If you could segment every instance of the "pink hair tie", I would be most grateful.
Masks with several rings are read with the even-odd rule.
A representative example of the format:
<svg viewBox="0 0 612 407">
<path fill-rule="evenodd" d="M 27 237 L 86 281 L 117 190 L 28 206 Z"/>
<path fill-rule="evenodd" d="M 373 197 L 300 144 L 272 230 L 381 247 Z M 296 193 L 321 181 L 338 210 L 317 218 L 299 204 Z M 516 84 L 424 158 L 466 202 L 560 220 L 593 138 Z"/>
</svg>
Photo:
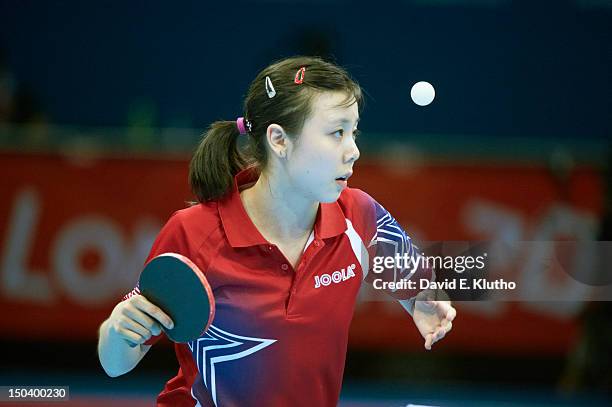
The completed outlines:
<svg viewBox="0 0 612 407">
<path fill-rule="evenodd" d="M 244 117 L 240 117 L 236 119 L 236 124 L 239 131 L 240 135 L 244 135 L 247 134 L 247 130 L 246 130 Z"/>
</svg>

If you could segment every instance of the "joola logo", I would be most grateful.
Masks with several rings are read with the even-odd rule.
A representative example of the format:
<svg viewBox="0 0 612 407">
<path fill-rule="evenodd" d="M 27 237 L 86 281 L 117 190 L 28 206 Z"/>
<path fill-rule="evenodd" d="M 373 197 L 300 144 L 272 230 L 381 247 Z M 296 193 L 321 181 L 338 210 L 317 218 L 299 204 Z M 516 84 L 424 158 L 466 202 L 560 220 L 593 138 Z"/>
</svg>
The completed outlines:
<svg viewBox="0 0 612 407">
<path fill-rule="evenodd" d="M 319 288 L 322 286 L 328 286 L 332 283 L 339 283 L 347 280 L 355 276 L 354 270 L 356 266 L 355 264 L 352 264 L 347 267 L 329 274 L 323 274 L 320 276 L 314 276 L 315 284 L 314 288 Z"/>
</svg>

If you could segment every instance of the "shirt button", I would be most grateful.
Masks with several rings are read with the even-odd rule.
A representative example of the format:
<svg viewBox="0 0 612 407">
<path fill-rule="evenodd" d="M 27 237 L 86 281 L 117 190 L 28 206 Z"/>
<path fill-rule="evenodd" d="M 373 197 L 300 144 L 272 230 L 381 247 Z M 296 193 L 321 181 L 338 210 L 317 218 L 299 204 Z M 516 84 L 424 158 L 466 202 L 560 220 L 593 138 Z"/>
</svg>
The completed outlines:
<svg viewBox="0 0 612 407">
<path fill-rule="evenodd" d="M 281 269 L 285 271 L 288 270 L 289 267 L 288 264 L 285 263 L 281 265 Z"/>
<path fill-rule="evenodd" d="M 314 245 L 317 247 L 320 245 L 319 241 L 316 241 L 315 239 Z"/>
<path fill-rule="evenodd" d="M 271 251 L 273 250 L 272 246 L 268 246 L 268 250 Z"/>
</svg>

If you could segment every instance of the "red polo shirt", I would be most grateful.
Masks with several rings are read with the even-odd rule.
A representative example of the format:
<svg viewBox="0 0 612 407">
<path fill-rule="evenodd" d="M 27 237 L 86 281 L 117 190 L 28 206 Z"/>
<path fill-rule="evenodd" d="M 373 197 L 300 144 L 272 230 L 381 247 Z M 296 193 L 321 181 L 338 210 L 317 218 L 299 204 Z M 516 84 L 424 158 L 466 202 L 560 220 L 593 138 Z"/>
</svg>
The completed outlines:
<svg viewBox="0 0 612 407">
<path fill-rule="evenodd" d="M 369 268 L 372 244 L 392 217 L 366 193 L 356 189 L 346 188 L 335 203 L 321 203 L 314 227 L 298 266 L 294 269 L 277 247 L 267 241 L 258 231 L 246 213 L 239 195 L 241 187 L 256 181 L 258 175 L 250 169 L 236 175 L 232 192 L 222 199 L 193 206 L 174 213 L 159 234 L 150 252 L 149 259 L 164 252 L 175 252 L 187 256 L 204 272 L 213 290 L 216 303 L 215 319 L 207 332 L 200 338 L 187 344 L 175 344 L 175 350 L 180 366 L 178 374 L 167 383 L 157 400 L 158 406 L 295 406 L 335 406 L 338 401 L 342 380 L 349 328 L 359 287 Z M 410 241 L 402 230 L 402 241 L 410 247 Z"/>
</svg>

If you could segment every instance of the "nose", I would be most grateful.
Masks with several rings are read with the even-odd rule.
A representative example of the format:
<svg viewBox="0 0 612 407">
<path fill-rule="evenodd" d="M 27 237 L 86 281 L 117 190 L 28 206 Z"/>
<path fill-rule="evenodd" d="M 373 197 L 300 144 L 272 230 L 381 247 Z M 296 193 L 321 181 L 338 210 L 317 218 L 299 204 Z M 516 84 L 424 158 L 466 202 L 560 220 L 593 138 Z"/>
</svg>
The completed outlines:
<svg viewBox="0 0 612 407">
<path fill-rule="evenodd" d="M 343 157 L 345 163 L 353 163 L 358 160 L 360 156 L 360 152 L 353 137 L 348 137 L 349 143 Z"/>
</svg>

